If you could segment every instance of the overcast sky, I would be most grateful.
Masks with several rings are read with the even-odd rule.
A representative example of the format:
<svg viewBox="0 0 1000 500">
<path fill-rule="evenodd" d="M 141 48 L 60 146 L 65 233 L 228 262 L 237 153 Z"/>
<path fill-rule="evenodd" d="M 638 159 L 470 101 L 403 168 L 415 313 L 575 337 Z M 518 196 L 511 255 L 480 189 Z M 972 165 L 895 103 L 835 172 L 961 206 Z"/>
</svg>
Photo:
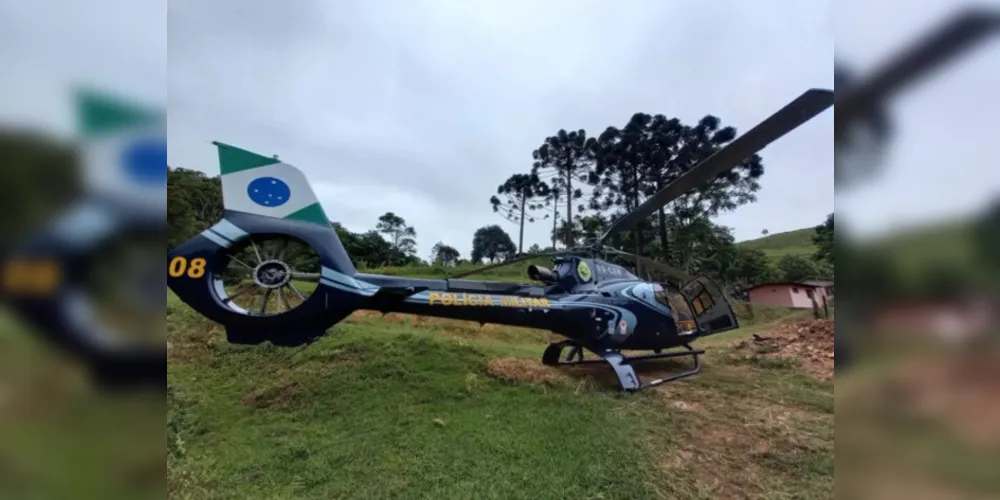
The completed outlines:
<svg viewBox="0 0 1000 500">
<path fill-rule="evenodd" d="M 1000 37 L 995 36 L 889 102 L 890 117 L 896 129 L 882 175 L 866 186 L 837 192 L 838 235 L 848 229 L 865 236 L 875 236 L 899 227 L 922 224 L 933 220 L 973 215 L 995 200 L 1000 192 L 1000 148 L 995 147 L 997 139 L 997 118 L 1000 114 L 1000 100 L 996 97 L 1000 84 Z M 905 43 L 915 40 L 930 28 L 940 25 L 960 5 L 971 3 L 935 0 L 898 0 L 879 2 L 864 0 L 839 0 L 836 5 L 836 25 L 837 53 L 861 72 L 877 64 Z M 1000 7 L 1000 0 L 976 1 L 979 6 Z"/>
<path fill-rule="evenodd" d="M 0 0 L 0 57 L 4 73 L 0 81 L 0 123 L 21 125 L 48 130 L 60 135 L 74 134 L 74 117 L 70 89 L 79 86 L 112 92 L 145 106 L 165 108 L 167 99 L 167 32 L 165 2 L 150 2 L 146 0 L 96 0 L 88 2 L 67 2 L 63 0 L 35 0 L 31 2 Z"/>
<path fill-rule="evenodd" d="M 422 258 L 438 240 L 468 253 L 475 228 L 498 222 L 516 237 L 517 227 L 493 214 L 487 200 L 504 178 L 530 168 L 530 152 L 558 128 L 584 128 L 596 134 L 609 125 L 621 125 L 635 112 L 661 113 L 690 122 L 709 112 L 743 131 L 807 88 L 833 85 L 833 35 L 840 55 L 864 70 L 957 5 L 936 0 L 840 1 L 833 16 L 829 2 L 745 1 L 686 2 L 628 1 L 385 2 L 170 0 L 168 29 L 163 20 L 165 2 L 97 0 L 79 8 L 57 0 L 0 3 L 0 41 L 19 50 L 0 52 L 6 72 L 0 86 L 0 119 L 71 131 L 71 110 L 63 97 L 70 82 L 87 82 L 155 103 L 169 102 L 169 163 L 216 174 L 218 166 L 211 140 L 226 141 L 267 154 L 277 154 L 306 171 L 330 217 L 359 232 L 373 227 L 379 214 L 395 210 L 417 228 Z M 1000 154 L 983 146 L 992 144 L 999 100 L 988 98 L 1000 85 L 995 42 L 896 101 L 891 113 L 899 128 L 884 176 L 865 188 L 837 193 L 836 209 L 858 229 L 872 234 L 903 223 L 976 210 L 993 197 L 1000 182 Z M 832 110 L 762 151 L 766 167 L 758 202 L 718 218 L 741 239 L 817 224 L 834 207 Z M 528 225 L 526 245 L 549 241 L 547 224 Z"/>
<path fill-rule="evenodd" d="M 635 112 L 662 113 L 690 123 L 710 112 L 743 132 L 810 87 L 833 87 L 833 39 L 826 2 L 773 2 L 774 8 L 761 8 L 761 2 L 555 1 L 456 2 L 452 1 L 365 2 L 216 0 L 212 2 L 173 0 L 169 4 L 170 165 L 217 172 L 213 139 L 276 155 L 306 172 L 329 216 L 356 232 L 373 228 L 379 215 L 389 210 L 401 215 L 418 230 L 419 256 L 427 258 L 432 245 L 440 240 L 468 254 L 475 229 L 499 223 L 516 239 L 517 227 L 492 212 L 488 199 L 509 175 L 530 170 L 532 150 L 557 129 L 585 129 L 594 134 L 625 123 Z M 766 168 L 758 203 L 718 218 L 741 239 L 820 223 L 834 207 L 832 130 L 834 113 L 828 112 L 763 152 Z M 551 226 L 540 222 L 526 228 L 525 245 L 548 243 Z"/>
</svg>

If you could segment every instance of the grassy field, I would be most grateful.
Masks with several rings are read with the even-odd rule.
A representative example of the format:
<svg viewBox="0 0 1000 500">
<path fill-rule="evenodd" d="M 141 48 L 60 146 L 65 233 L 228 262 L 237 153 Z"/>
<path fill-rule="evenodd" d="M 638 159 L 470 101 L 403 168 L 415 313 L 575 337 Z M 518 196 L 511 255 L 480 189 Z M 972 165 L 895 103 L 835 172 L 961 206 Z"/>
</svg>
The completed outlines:
<svg viewBox="0 0 1000 500">
<path fill-rule="evenodd" d="M 171 295 L 168 299 L 168 489 L 172 498 L 505 498 L 677 498 L 832 498 L 834 479 L 834 386 L 805 376 L 793 364 L 729 358 L 731 343 L 765 327 L 785 312 L 758 315 L 758 323 L 700 342 L 710 350 L 701 375 L 637 394 L 621 395 L 609 369 L 603 366 L 559 370 L 541 365 L 539 356 L 550 338 L 549 332 L 407 316 L 355 313 L 316 344 L 299 350 L 228 345 L 219 326 L 201 318 Z M 676 364 L 646 364 L 640 377 L 678 368 Z M 509 271 L 490 275 L 490 279 L 519 279 Z"/>
<path fill-rule="evenodd" d="M 755 239 L 737 243 L 744 248 L 762 250 L 770 257 L 776 259 L 786 255 L 812 255 L 817 250 L 811 239 L 815 233 L 815 229 L 811 227 L 774 234 Z"/>
<path fill-rule="evenodd" d="M 90 389 L 82 363 L 51 348 L 6 309 L 0 308 L 0 498 L 50 498 L 105 499 L 109 498 L 162 499 L 166 484 L 164 473 L 164 398 L 162 392 L 100 394 Z"/>
</svg>

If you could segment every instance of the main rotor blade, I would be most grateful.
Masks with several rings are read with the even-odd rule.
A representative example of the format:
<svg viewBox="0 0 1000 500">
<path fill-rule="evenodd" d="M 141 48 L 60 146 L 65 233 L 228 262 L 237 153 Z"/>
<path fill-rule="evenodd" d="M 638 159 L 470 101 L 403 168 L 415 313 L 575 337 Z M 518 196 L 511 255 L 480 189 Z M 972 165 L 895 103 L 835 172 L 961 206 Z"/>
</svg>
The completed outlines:
<svg viewBox="0 0 1000 500">
<path fill-rule="evenodd" d="M 552 252 L 526 255 L 503 262 L 486 266 L 448 277 L 448 279 L 456 279 L 477 274 L 486 271 L 511 265 L 528 260 L 541 257 L 547 257 L 561 255 L 569 253 L 565 251 L 563 252 Z"/>
<path fill-rule="evenodd" d="M 645 257 L 612 248 L 606 248 L 605 250 L 620 256 L 626 259 L 632 260 L 633 262 L 638 261 L 643 267 L 657 270 L 668 276 L 687 282 L 695 279 L 695 277 L 669 265 L 661 263 Z"/>
<path fill-rule="evenodd" d="M 901 91 L 907 86 L 921 79 L 931 72 L 952 61 L 964 51 L 968 50 L 987 37 L 1000 31 L 1000 11 L 994 8 L 977 7 L 962 11 L 883 64 L 861 82 L 851 84 L 848 88 L 838 92 L 835 106 L 837 117 L 835 124 L 835 135 L 840 136 L 847 126 L 883 101 Z"/>
<path fill-rule="evenodd" d="M 634 210 L 616 221 L 599 239 L 602 243 L 617 232 L 630 229 L 663 206 L 722 173 L 736 166 L 774 141 L 800 126 L 833 105 L 834 101 L 834 91 L 825 89 L 809 89 L 796 99 L 747 132 L 742 135 L 697 165 L 670 184 L 659 191 Z"/>
</svg>

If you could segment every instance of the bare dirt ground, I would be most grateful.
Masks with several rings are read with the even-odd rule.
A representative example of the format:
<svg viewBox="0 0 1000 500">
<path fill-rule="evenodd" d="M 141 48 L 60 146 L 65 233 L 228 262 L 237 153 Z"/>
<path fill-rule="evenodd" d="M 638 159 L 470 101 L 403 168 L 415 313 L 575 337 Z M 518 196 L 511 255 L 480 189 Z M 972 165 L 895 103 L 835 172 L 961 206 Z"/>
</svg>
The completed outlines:
<svg viewBox="0 0 1000 500">
<path fill-rule="evenodd" d="M 735 352 L 730 355 L 736 358 L 776 358 L 800 364 L 807 372 L 821 380 L 830 380 L 834 373 L 834 320 L 823 320 L 810 320 L 786 324 L 780 324 L 758 334 L 754 334 L 751 338 L 734 343 Z"/>
</svg>

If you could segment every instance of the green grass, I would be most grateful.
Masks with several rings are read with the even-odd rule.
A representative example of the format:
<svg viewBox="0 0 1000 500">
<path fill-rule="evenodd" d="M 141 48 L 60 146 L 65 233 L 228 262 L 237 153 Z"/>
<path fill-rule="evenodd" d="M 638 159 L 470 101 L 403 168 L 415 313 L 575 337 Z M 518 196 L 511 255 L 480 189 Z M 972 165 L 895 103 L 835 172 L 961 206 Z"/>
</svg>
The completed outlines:
<svg viewBox="0 0 1000 500">
<path fill-rule="evenodd" d="M 701 375 L 637 394 L 622 396 L 606 366 L 563 371 L 542 366 L 539 358 L 551 335 L 541 331 L 399 315 L 356 314 L 333 328 L 328 336 L 301 351 L 226 345 L 220 327 L 199 317 L 171 295 L 168 299 L 169 354 L 168 489 L 172 498 L 608 498 L 831 498 L 833 491 L 833 382 L 818 382 L 803 375 L 792 364 L 770 367 L 729 360 L 729 344 L 767 325 L 761 324 L 702 340 L 711 351 Z M 678 368 L 671 364 L 654 365 L 640 375 Z"/>
<path fill-rule="evenodd" d="M 817 250 L 811 238 L 816 233 L 813 227 L 773 234 L 756 239 L 743 241 L 738 243 L 743 248 L 762 250 L 771 258 L 777 259 L 785 255 L 812 255 Z"/>
<path fill-rule="evenodd" d="M 0 310 L 0 421 L 0 498 L 74 498 L 78 499 L 129 498 L 162 498 L 166 483 L 164 475 L 164 419 L 165 407 L 162 394 L 95 394 L 85 383 L 85 372 L 78 361 L 53 350 L 6 310 Z"/>
</svg>

